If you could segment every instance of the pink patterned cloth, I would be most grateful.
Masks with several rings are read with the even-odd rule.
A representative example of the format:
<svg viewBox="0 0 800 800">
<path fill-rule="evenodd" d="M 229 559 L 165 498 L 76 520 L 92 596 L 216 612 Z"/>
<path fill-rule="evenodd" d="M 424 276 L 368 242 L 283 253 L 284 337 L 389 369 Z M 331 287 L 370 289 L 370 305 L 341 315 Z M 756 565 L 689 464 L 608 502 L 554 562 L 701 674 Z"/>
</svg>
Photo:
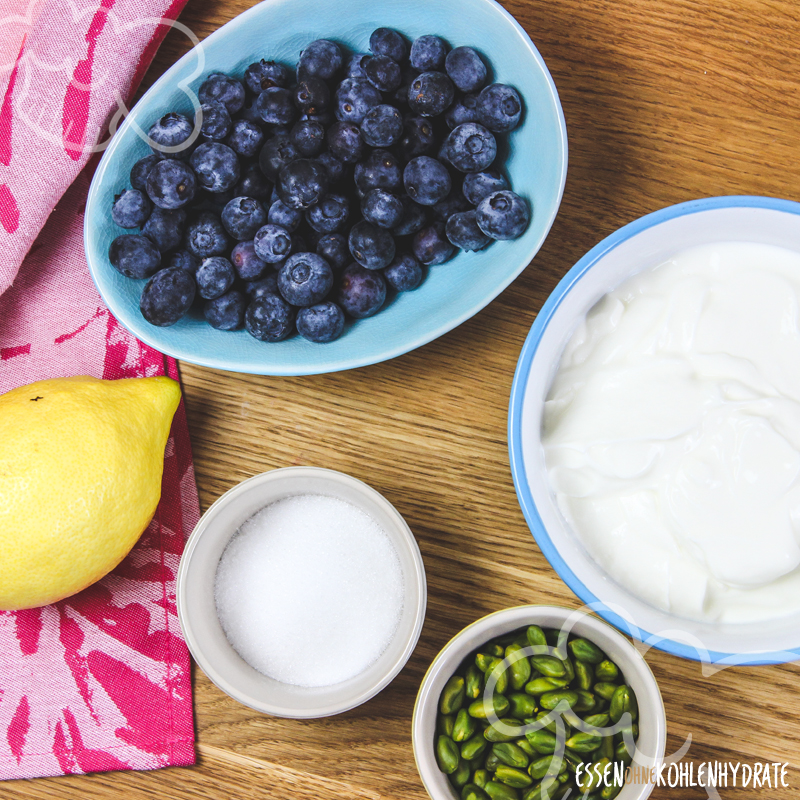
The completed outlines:
<svg viewBox="0 0 800 800">
<path fill-rule="evenodd" d="M 85 374 L 107 379 L 168 374 L 177 379 L 177 364 L 134 338 L 109 314 L 91 281 L 83 250 L 83 215 L 91 171 L 83 169 L 122 97 L 129 97 L 166 31 L 159 18 L 177 16 L 185 0 L 32 0 L 27 9 L 17 0 L 0 0 L 0 61 L 12 52 L 11 61 L 0 63 L 0 307 L 0 393 L 39 379 Z M 175 577 L 184 541 L 200 517 L 184 404 L 180 404 L 166 449 L 161 501 L 153 521 L 127 559 L 108 577 L 76 596 L 42 609 L 0 613 L 0 780 L 121 769 L 145 769 L 195 763 L 189 656 L 179 628 L 175 604 Z"/>
</svg>

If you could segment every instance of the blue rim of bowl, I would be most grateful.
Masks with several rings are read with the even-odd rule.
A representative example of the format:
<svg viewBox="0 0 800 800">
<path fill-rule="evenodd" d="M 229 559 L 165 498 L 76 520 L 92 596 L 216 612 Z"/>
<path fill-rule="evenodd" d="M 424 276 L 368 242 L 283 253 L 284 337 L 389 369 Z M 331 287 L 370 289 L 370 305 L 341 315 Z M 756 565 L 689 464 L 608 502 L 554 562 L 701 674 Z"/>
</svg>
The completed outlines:
<svg viewBox="0 0 800 800">
<path fill-rule="evenodd" d="M 114 314 L 115 318 L 135 337 L 149 346 L 171 357 L 201 366 L 246 374 L 282 376 L 297 376 L 330 373 L 367 366 L 396 358 L 425 345 L 449 332 L 477 314 L 499 296 L 527 267 L 538 253 L 548 236 L 560 208 L 565 187 L 568 163 L 568 141 L 565 118 L 557 88 L 546 63 L 528 34 L 515 18 L 496 0 L 483 0 L 495 8 L 515 29 L 541 69 L 555 101 L 563 152 L 558 196 L 549 220 L 540 237 L 532 243 L 523 266 L 506 281 L 498 285 L 494 293 L 478 302 L 457 317 L 433 330 L 428 330 L 406 344 L 384 351 L 379 355 L 343 360 L 330 367 L 312 368 L 288 364 L 286 368 L 272 367 L 269 372 L 250 363 L 225 360 L 209 356 L 198 357 L 179 348 L 165 347 L 161 343 L 151 339 L 146 328 L 141 329 Z M 104 153 L 93 176 L 86 202 L 87 209 L 93 205 L 106 169 L 114 152 L 113 143 Z M 268 0 L 262 0 L 210 34 L 199 44 L 202 46 L 215 40 L 223 27 L 244 25 Z M 195 57 L 193 47 L 155 81 L 140 99 L 136 106 L 150 96 L 158 93 L 174 68 Z M 111 311 L 110 304 L 94 275 L 95 269 L 86 243 L 91 235 L 90 215 L 86 214 L 84 220 L 84 247 L 90 272 L 103 301 Z M 116 133 L 126 129 L 135 110 L 134 105 Z"/>
<path fill-rule="evenodd" d="M 508 424 L 508 437 L 511 472 L 520 506 L 536 543 L 551 566 L 578 598 L 591 607 L 594 612 L 621 631 L 631 631 L 631 624 L 609 608 L 584 585 L 562 557 L 553 543 L 540 517 L 530 490 L 523 460 L 521 430 L 523 403 L 533 360 L 546 327 L 564 298 L 585 273 L 610 251 L 641 232 L 675 218 L 715 209 L 732 208 L 759 208 L 800 215 L 800 203 L 778 198 L 733 195 L 692 200 L 667 207 L 646 215 L 618 229 L 589 250 L 566 274 L 552 292 L 537 315 L 520 353 L 510 394 Z M 754 653 L 751 659 L 744 654 L 709 651 L 700 657 L 696 648 L 637 629 L 636 638 L 668 653 L 690 660 L 703 661 L 707 658 L 713 663 L 746 666 L 779 664 L 800 658 L 800 647 L 791 650 Z"/>
</svg>

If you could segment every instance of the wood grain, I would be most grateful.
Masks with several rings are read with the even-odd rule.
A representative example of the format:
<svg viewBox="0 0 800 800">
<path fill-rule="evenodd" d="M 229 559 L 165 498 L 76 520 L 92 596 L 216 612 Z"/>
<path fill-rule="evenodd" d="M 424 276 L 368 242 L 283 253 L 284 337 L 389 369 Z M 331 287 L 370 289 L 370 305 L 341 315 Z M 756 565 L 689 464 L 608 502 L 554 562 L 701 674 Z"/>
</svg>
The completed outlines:
<svg viewBox="0 0 800 800">
<path fill-rule="evenodd" d="M 532 602 L 580 605 L 539 552 L 520 512 L 510 474 L 506 442 L 507 403 L 517 357 L 536 313 L 561 276 L 584 252 L 623 223 L 671 203 L 717 194 L 756 194 L 800 198 L 800 85 L 797 43 L 800 39 L 800 9 L 790 0 L 649 0 L 508 0 L 505 4 L 531 35 L 551 70 L 563 104 L 569 135 L 569 173 L 562 207 L 551 233 L 532 265 L 495 302 L 462 326 L 419 350 L 383 364 L 339 374 L 298 378 L 251 377 L 181 366 L 202 508 L 240 480 L 275 467 L 305 464 L 336 468 L 367 481 L 394 503 L 414 531 L 424 557 L 429 586 L 428 614 L 420 643 L 406 668 L 384 692 L 358 709 L 331 719 L 303 722 L 274 719 L 253 712 L 224 696 L 196 669 L 194 684 L 199 763 L 193 768 L 51 779 L 0 784 L 0 798 L 152 798 L 188 799 L 318 797 L 424 799 L 411 752 L 410 723 L 415 694 L 427 665 L 451 635 L 481 615 L 510 605 Z M 729 669 L 705 679 L 698 665 L 652 650 L 647 657 L 659 682 L 667 709 L 670 753 L 692 735 L 689 760 L 793 761 L 788 789 L 763 790 L 764 798 L 796 798 L 800 784 L 800 666 Z M 242 0 L 191 0 L 180 20 L 202 38 L 253 3 Z M 185 50 L 185 38 L 171 31 L 148 74 L 150 83 Z M 699 789 L 656 789 L 652 798 L 704 798 Z M 731 799 L 759 797 L 758 790 L 738 788 L 721 792 Z"/>
</svg>

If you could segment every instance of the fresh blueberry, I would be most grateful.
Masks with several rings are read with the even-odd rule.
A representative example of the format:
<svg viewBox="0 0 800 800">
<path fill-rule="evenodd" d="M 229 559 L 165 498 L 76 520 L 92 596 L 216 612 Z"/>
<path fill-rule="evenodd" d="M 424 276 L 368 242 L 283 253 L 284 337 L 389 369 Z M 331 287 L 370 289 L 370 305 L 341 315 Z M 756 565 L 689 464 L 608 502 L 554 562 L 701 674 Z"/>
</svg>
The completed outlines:
<svg viewBox="0 0 800 800">
<path fill-rule="evenodd" d="M 345 196 L 337 194 L 328 194 L 318 203 L 310 207 L 305 213 L 305 218 L 308 224 L 313 230 L 324 234 L 331 233 L 341 228 L 347 219 L 349 212 L 349 202 Z"/>
<path fill-rule="evenodd" d="M 414 256 L 410 254 L 398 254 L 389 266 L 384 269 L 382 273 L 387 284 L 396 291 L 401 292 L 413 290 L 421 284 L 424 274 L 423 268 Z"/>
<path fill-rule="evenodd" d="M 247 98 L 241 110 L 236 114 L 236 118 L 249 121 L 261 126 L 263 123 L 256 111 L 256 104 L 257 96 Z"/>
<path fill-rule="evenodd" d="M 328 185 L 328 177 L 323 167 L 317 162 L 307 159 L 297 159 L 281 169 L 276 186 L 283 202 L 291 208 L 300 209 L 305 209 L 320 201 L 327 191 Z"/>
<path fill-rule="evenodd" d="M 477 206 L 485 197 L 494 192 L 510 188 L 508 181 L 501 173 L 496 170 L 487 170 L 489 171 L 472 173 L 465 176 L 463 186 L 463 194 L 470 204 Z"/>
<path fill-rule="evenodd" d="M 263 277 L 257 280 L 245 282 L 244 289 L 247 295 L 252 298 L 257 298 L 269 293 L 278 295 L 279 293 L 277 282 L 277 272 L 272 271 Z"/>
<path fill-rule="evenodd" d="M 221 215 L 221 220 L 227 231 L 235 240 L 242 241 L 252 239 L 258 229 L 267 223 L 267 214 L 264 208 L 257 200 L 247 197 L 238 197 L 231 200 L 224 208 Z"/>
<path fill-rule="evenodd" d="M 347 314 L 356 319 L 366 318 L 375 314 L 382 306 L 386 297 L 386 283 L 380 271 L 366 269 L 359 264 L 353 262 L 343 270 L 338 292 L 337 301 Z"/>
<path fill-rule="evenodd" d="M 404 130 L 399 142 L 399 148 L 406 160 L 422 155 L 428 155 L 435 149 L 436 139 L 432 122 L 427 118 L 417 115 L 407 115 L 404 119 Z"/>
<path fill-rule="evenodd" d="M 478 53 L 471 47 L 462 46 L 451 50 L 447 55 L 445 63 L 445 69 L 448 75 L 459 90 L 463 92 L 474 92 L 480 89 L 485 85 L 487 78 L 487 71 L 486 66 Z"/>
<path fill-rule="evenodd" d="M 380 228 L 365 220 L 361 220 L 352 227 L 349 234 L 348 243 L 352 256 L 359 264 L 368 269 L 374 270 L 381 269 L 391 262 L 395 254 L 395 244 L 393 236 L 387 230 Z"/>
<path fill-rule="evenodd" d="M 318 162 L 325 170 L 330 184 L 334 184 L 341 180 L 344 175 L 345 169 L 345 163 L 330 152 L 326 151 L 319 154 L 314 160 Z"/>
<path fill-rule="evenodd" d="M 230 259 L 239 278 L 246 281 L 253 281 L 259 279 L 270 266 L 264 260 L 259 257 L 255 250 L 254 241 L 241 241 L 236 244 L 231 252 Z"/>
<path fill-rule="evenodd" d="M 363 71 L 368 81 L 377 89 L 382 92 L 393 92 L 401 85 L 401 69 L 398 63 L 387 56 L 377 55 L 366 60 L 363 66 Z"/>
<path fill-rule="evenodd" d="M 248 303 L 248 299 L 241 291 L 231 290 L 216 298 L 206 301 L 203 311 L 205 318 L 213 328 L 226 331 L 239 329 L 243 326 L 245 313 Z"/>
<path fill-rule="evenodd" d="M 522 235 L 527 228 L 530 218 L 529 208 L 525 200 L 515 193 L 509 190 L 501 190 L 492 193 L 483 199 L 477 208 L 477 224 L 484 233 L 493 239 L 502 240 L 515 239 Z"/>
<path fill-rule="evenodd" d="M 181 114 L 174 112 L 169 112 L 152 125 L 148 133 L 151 148 L 155 154 L 168 159 L 186 159 L 194 132 L 194 127 L 189 119 Z"/>
<path fill-rule="evenodd" d="M 335 270 L 340 270 L 351 261 L 351 257 L 346 236 L 339 233 L 332 233 L 321 236 L 317 243 L 315 249 L 316 253 L 325 259 L 331 266 Z"/>
<path fill-rule="evenodd" d="M 411 109 L 414 113 L 427 117 L 437 116 L 445 111 L 452 103 L 454 96 L 454 88 L 453 83 L 447 75 L 441 72 L 430 71 L 418 75 L 412 82 L 409 89 L 408 101 Z"/>
<path fill-rule="evenodd" d="M 278 199 L 270 205 L 268 213 L 268 222 L 275 225 L 283 227 L 290 233 L 295 231 L 302 221 L 303 217 L 303 210 L 291 208 Z"/>
<path fill-rule="evenodd" d="M 199 259 L 225 254 L 230 246 L 230 240 L 218 215 L 211 211 L 201 211 L 196 218 L 190 221 L 186 229 L 186 248 Z"/>
<path fill-rule="evenodd" d="M 297 122 L 291 130 L 290 137 L 293 144 L 300 155 L 307 158 L 318 155 L 321 151 L 325 142 L 325 128 L 321 123 L 311 120 L 302 120 Z"/>
<path fill-rule="evenodd" d="M 161 254 L 149 238 L 140 234 L 123 234 L 113 240 L 109 249 L 109 261 L 120 273 L 126 277 L 141 279 L 148 277 L 158 270 L 161 262 Z"/>
<path fill-rule="evenodd" d="M 469 93 L 463 95 L 455 101 L 445 113 L 444 118 L 447 125 L 451 130 L 463 124 L 471 122 L 478 122 L 477 103 L 478 95 L 474 93 Z"/>
<path fill-rule="evenodd" d="M 399 111 L 392 106 L 381 104 L 370 109 L 362 121 L 360 127 L 361 136 L 366 143 L 372 147 L 383 148 L 390 146 L 400 138 L 403 132 L 403 118 Z"/>
<path fill-rule="evenodd" d="M 152 209 L 152 205 L 144 193 L 136 189 L 122 190 L 122 193 L 116 196 L 112 209 L 112 220 L 121 227 L 128 228 L 141 227 L 146 221 Z"/>
<path fill-rule="evenodd" d="M 208 142 L 200 145 L 192 154 L 190 158 L 190 163 L 196 174 L 200 185 L 210 192 L 214 193 L 223 192 L 233 188 L 239 179 L 240 171 L 239 162 L 235 152 L 226 145 L 216 142 Z"/>
<path fill-rule="evenodd" d="M 434 158 L 427 156 L 419 156 L 410 160 L 404 169 L 403 178 L 405 187 L 408 194 L 413 200 L 422 205 L 432 205 L 448 195 L 451 188 L 451 179 L 446 167 Z"/>
<path fill-rule="evenodd" d="M 147 177 L 146 188 L 149 198 L 156 206 L 166 209 L 176 209 L 184 206 L 194 198 L 198 185 L 195 173 L 188 165 L 175 159 L 163 159 L 153 166 Z"/>
<path fill-rule="evenodd" d="M 130 174 L 130 180 L 132 188 L 142 191 L 146 191 L 146 180 L 149 173 L 153 166 L 161 160 L 161 155 L 151 154 L 137 161 L 132 168 Z"/>
<path fill-rule="evenodd" d="M 349 59 L 346 66 L 345 73 L 346 78 L 359 77 L 363 78 L 366 77 L 363 67 L 367 59 L 371 57 L 369 54 L 361 53 L 354 53 Z"/>
<path fill-rule="evenodd" d="M 272 87 L 261 92 L 255 102 L 255 112 L 263 122 L 273 125 L 290 125 L 297 116 L 297 110 L 294 105 L 291 91 L 280 87 Z"/>
<path fill-rule="evenodd" d="M 245 314 L 245 327 L 249 334 L 259 340 L 269 342 L 277 342 L 287 338 L 293 332 L 294 326 L 295 313 L 291 306 L 277 294 L 265 293 L 252 299 Z"/>
<path fill-rule="evenodd" d="M 433 71 L 440 71 L 444 69 L 448 47 L 444 40 L 434 35 L 426 35 L 416 38 L 412 44 L 410 52 L 410 60 L 411 66 L 420 72 Z"/>
<path fill-rule="evenodd" d="M 322 301 L 328 294 L 333 286 L 333 272 L 329 264 L 321 257 L 314 253 L 302 252 L 291 255 L 281 268 L 278 274 L 278 287 L 281 294 L 286 301 L 295 306 L 312 306 Z"/>
<path fill-rule="evenodd" d="M 343 331 L 345 322 L 345 316 L 342 308 L 332 301 L 328 301 L 323 303 L 300 309 L 297 314 L 296 325 L 298 333 L 309 341 L 317 343 L 326 343 L 337 339 Z"/>
<path fill-rule="evenodd" d="M 301 81 L 308 77 L 316 77 L 326 81 L 335 77 L 343 67 L 343 57 L 341 49 L 336 43 L 329 40 L 321 39 L 311 43 L 301 52 L 297 69 L 297 76 Z"/>
<path fill-rule="evenodd" d="M 400 236 L 413 234 L 420 230 L 426 223 L 426 214 L 424 208 L 415 202 L 409 197 L 404 195 L 401 199 L 403 210 L 403 214 L 399 223 L 394 227 L 393 232 L 396 236 Z"/>
<path fill-rule="evenodd" d="M 381 188 L 391 191 L 400 190 L 403 184 L 403 173 L 398 161 L 389 151 L 377 149 L 370 152 L 364 160 L 356 164 L 354 172 L 355 183 L 362 196 L 372 189 Z"/>
<path fill-rule="evenodd" d="M 404 209 L 401 200 L 395 195 L 383 189 L 377 188 L 369 191 L 362 200 L 361 209 L 363 217 L 372 224 L 382 228 L 394 228 L 402 221 L 404 214 Z"/>
<path fill-rule="evenodd" d="M 464 197 L 459 187 L 454 186 L 448 196 L 439 201 L 431 208 L 434 220 L 444 222 L 446 222 L 453 214 L 469 210 L 471 206 Z"/>
<path fill-rule="evenodd" d="M 259 166 L 263 174 L 274 183 L 277 179 L 279 171 L 286 165 L 299 158 L 299 154 L 292 142 L 288 133 L 278 133 L 266 141 L 259 155 Z"/>
<path fill-rule="evenodd" d="M 200 132 L 206 139 L 213 140 L 223 140 L 227 135 L 230 130 L 232 123 L 231 117 L 225 106 L 219 103 L 202 105 L 197 114 L 196 120 L 200 125 Z"/>
<path fill-rule="evenodd" d="M 401 82 L 397 89 L 388 95 L 392 104 L 405 112 L 408 108 L 409 102 L 409 93 L 411 84 L 416 78 L 420 74 L 418 70 L 408 67 L 401 71 Z"/>
<path fill-rule="evenodd" d="M 196 288 L 195 280 L 190 273 L 178 267 L 169 267 L 158 272 L 146 284 L 140 298 L 140 310 L 144 318 L 153 325 L 164 327 L 173 325 L 186 314 L 195 298 Z"/>
<path fill-rule="evenodd" d="M 371 52 L 376 55 L 381 55 L 389 57 L 398 63 L 404 61 L 408 53 L 408 49 L 405 40 L 401 34 L 395 30 L 385 27 L 376 29 L 371 35 L 369 42 Z"/>
<path fill-rule="evenodd" d="M 326 111 L 330 105 L 330 91 L 326 82 L 318 77 L 309 76 L 297 84 L 293 90 L 293 102 L 302 114 L 318 114 Z"/>
<path fill-rule="evenodd" d="M 487 246 L 491 240 L 478 226 L 476 218 L 476 213 L 474 209 L 453 214 L 447 219 L 445 230 L 446 236 L 453 245 L 465 251 L 475 251 L 480 250 Z"/>
<path fill-rule="evenodd" d="M 485 171 L 494 161 L 497 154 L 497 146 L 495 138 L 492 133 L 483 126 L 477 123 L 470 122 L 461 125 L 452 130 L 444 143 L 445 153 L 448 161 L 460 171 L 465 173 Z"/>
<path fill-rule="evenodd" d="M 369 109 L 381 103 L 382 99 L 380 92 L 365 78 L 348 78 L 341 82 L 335 94 L 335 116 L 339 121 L 360 124 Z"/>
<path fill-rule="evenodd" d="M 179 267 L 194 276 L 199 263 L 195 256 L 187 250 L 178 250 L 171 254 L 167 263 L 166 267 Z"/>
<path fill-rule="evenodd" d="M 363 149 L 363 142 L 358 125 L 353 123 L 340 121 L 334 124 L 327 131 L 327 141 L 330 152 L 338 159 L 346 163 L 355 163 L 360 159 Z"/>
<path fill-rule="evenodd" d="M 244 120 L 237 120 L 233 124 L 229 134 L 225 140 L 225 144 L 233 150 L 237 154 L 245 158 L 250 158 L 255 156 L 258 152 L 264 139 L 264 132 L 257 124 Z"/>
<path fill-rule="evenodd" d="M 195 278 L 199 295 L 204 299 L 209 300 L 220 296 L 229 290 L 235 281 L 236 275 L 232 264 L 228 259 L 220 256 L 213 256 L 203 259 L 195 274 Z"/>
<path fill-rule="evenodd" d="M 225 106 L 230 115 L 234 115 L 243 107 L 245 100 L 245 90 L 243 84 L 237 80 L 221 73 L 211 73 L 201 86 L 198 92 L 198 96 L 202 104 L 220 103 Z"/>
<path fill-rule="evenodd" d="M 288 230 L 278 225 L 268 223 L 257 231 L 254 238 L 255 251 L 260 258 L 270 264 L 274 264 L 285 259 L 293 250 L 291 235 Z"/>
<path fill-rule="evenodd" d="M 184 228 L 186 223 L 186 212 L 182 209 L 167 210 L 155 207 L 142 229 L 142 234 L 152 241 L 162 254 L 178 247 L 183 237 Z"/>
<path fill-rule="evenodd" d="M 259 165 L 252 163 L 247 165 L 241 173 L 241 177 L 239 182 L 234 189 L 234 195 L 251 197 L 263 201 L 268 200 L 272 187 L 270 183 L 261 171 Z"/>
<path fill-rule="evenodd" d="M 522 102 L 520 96 L 513 87 L 503 84 L 493 84 L 483 89 L 478 96 L 477 107 L 478 118 L 485 127 L 494 132 L 503 133 L 513 130 L 519 123 L 522 111 Z"/>
<path fill-rule="evenodd" d="M 291 79 L 291 72 L 281 64 L 263 59 L 248 66 L 244 75 L 245 84 L 256 95 L 269 88 L 276 87 L 286 88 L 289 84 Z"/>
<path fill-rule="evenodd" d="M 416 232 L 412 244 L 413 255 L 422 263 L 428 265 L 434 265 L 442 263 L 447 260 L 453 255 L 455 248 L 446 236 L 444 223 L 436 222 Z"/>
</svg>

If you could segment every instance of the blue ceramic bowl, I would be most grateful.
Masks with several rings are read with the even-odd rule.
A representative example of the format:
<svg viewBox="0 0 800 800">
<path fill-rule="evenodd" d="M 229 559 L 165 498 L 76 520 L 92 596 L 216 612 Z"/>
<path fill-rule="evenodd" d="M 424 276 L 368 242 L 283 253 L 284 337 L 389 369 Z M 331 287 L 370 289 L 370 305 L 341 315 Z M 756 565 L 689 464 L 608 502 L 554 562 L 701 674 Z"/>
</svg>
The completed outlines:
<svg viewBox="0 0 800 800">
<path fill-rule="evenodd" d="M 800 203 L 770 198 L 733 196 L 699 200 L 668 207 L 637 220 L 616 231 L 593 248 L 565 275 L 539 312 L 521 352 L 511 392 L 508 429 L 511 468 L 520 505 L 537 544 L 554 569 L 578 597 L 600 616 L 630 635 L 667 652 L 721 668 L 731 665 L 775 664 L 800 659 L 800 618 L 790 616 L 769 622 L 722 624 L 683 619 L 651 606 L 616 583 L 589 554 L 571 530 L 559 510 L 547 476 L 540 437 L 543 404 L 566 343 L 587 311 L 605 294 L 636 272 L 658 265 L 685 248 L 717 242 L 745 241 L 774 245 L 800 252 Z"/>
<path fill-rule="evenodd" d="M 140 100 L 115 135 L 96 172 L 88 198 L 85 219 L 85 246 L 91 273 L 103 299 L 120 322 L 141 340 L 169 355 L 201 365 L 239 372 L 276 375 L 299 375 L 337 371 L 379 362 L 403 354 L 444 334 L 481 310 L 522 272 L 540 248 L 555 218 L 562 196 L 567 167 L 567 140 L 565 123 L 556 88 L 540 54 L 519 24 L 494 0 L 441 0 L 425 4 L 403 0 L 350 0 L 333 3 L 320 0 L 265 0 L 216 31 L 167 71 Z M 340 340 L 324 345 L 310 343 L 297 336 L 280 343 L 261 343 L 245 332 L 214 331 L 196 311 L 168 329 L 152 326 L 143 319 L 137 307 L 144 282 L 123 278 L 109 263 L 107 253 L 112 239 L 124 232 L 109 219 L 114 196 L 129 185 L 129 171 L 134 162 L 150 152 L 140 133 L 170 109 L 193 115 L 193 104 L 185 89 L 196 92 L 206 75 L 214 70 L 241 76 L 248 65 L 261 57 L 295 65 L 302 48 L 317 38 L 332 38 L 353 51 L 367 51 L 370 33 L 381 25 L 396 28 L 410 39 L 433 32 L 446 38 L 452 46 L 471 45 L 480 50 L 492 68 L 494 80 L 514 85 L 523 97 L 526 112 L 521 126 L 507 137 L 509 155 L 505 164 L 513 189 L 529 201 L 534 215 L 526 233 L 516 241 L 495 243 L 480 253 L 461 253 L 443 265 L 432 267 L 420 289 L 397 296 L 375 316 L 349 325 Z"/>
</svg>

